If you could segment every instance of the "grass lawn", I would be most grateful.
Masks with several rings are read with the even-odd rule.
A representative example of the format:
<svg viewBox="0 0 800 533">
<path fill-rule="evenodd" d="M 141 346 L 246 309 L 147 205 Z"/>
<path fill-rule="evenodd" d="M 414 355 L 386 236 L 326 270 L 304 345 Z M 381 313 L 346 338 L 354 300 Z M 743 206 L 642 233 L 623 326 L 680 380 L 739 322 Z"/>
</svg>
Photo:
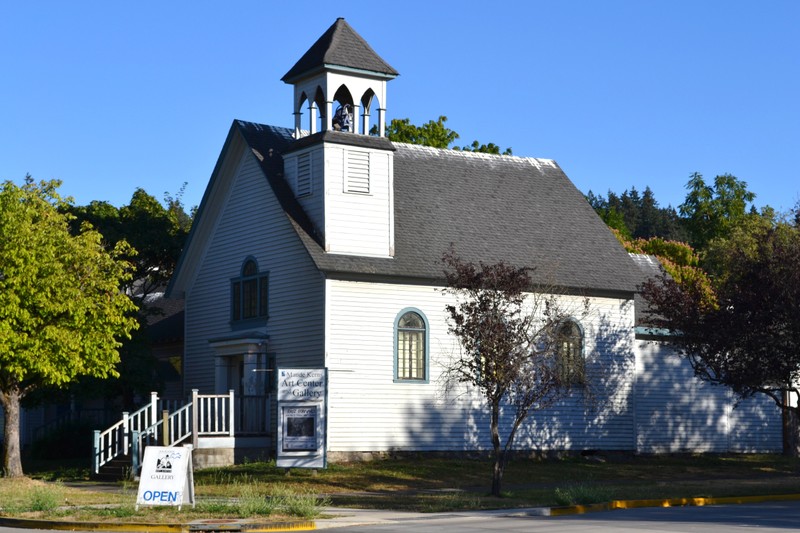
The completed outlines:
<svg viewBox="0 0 800 533">
<path fill-rule="evenodd" d="M 137 483 L 122 481 L 116 491 L 93 490 L 86 467 L 42 463 L 26 465 L 29 478 L 18 480 L 0 478 L 0 515 L 38 518 L 57 516 L 64 519 L 181 522 L 210 517 L 295 516 L 309 518 L 319 514 L 321 505 L 429 511 L 563 505 L 573 503 L 595 503 L 619 499 L 650 499 L 688 497 L 714 497 L 800 493 L 800 460 L 776 455 L 700 455 L 658 456 L 601 455 L 558 459 L 517 459 L 510 462 L 506 470 L 503 499 L 488 496 L 492 461 L 485 459 L 447 459 L 422 456 L 354 463 L 332 464 L 324 470 L 277 469 L 273 463 L 256 462 L 230 467 L 195 471 L 194 478 L 198 505 L 196 509 L 148 508 L 134 511 Z"/>
</svg>

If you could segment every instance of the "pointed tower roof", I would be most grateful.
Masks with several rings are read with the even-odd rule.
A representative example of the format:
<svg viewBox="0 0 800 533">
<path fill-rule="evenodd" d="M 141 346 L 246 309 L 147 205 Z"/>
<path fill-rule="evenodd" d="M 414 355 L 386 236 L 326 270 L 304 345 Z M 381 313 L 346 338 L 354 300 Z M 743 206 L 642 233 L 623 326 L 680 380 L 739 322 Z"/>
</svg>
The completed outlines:
<svg viewBox="0 0 800 533">
<path fill-rule="evenodd" d="M 388 79 L 396 77 L 400 74 L 383 60 L 355 30 L 342 18 L 338 18 L 334 24 L 320 37 L 302 57 L 282 78 L 285 83 L 292 83 L 298 79 L 325 69 L 340 69 L 362 71 Z"/>
</svg>

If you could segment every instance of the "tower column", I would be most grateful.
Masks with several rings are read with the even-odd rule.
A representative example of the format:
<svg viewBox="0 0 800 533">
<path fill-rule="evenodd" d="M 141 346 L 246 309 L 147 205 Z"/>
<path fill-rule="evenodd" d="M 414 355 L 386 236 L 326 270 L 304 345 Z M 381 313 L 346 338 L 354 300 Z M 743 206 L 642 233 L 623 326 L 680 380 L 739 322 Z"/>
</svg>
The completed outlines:
<svg viewBox="0 0 800 533">
<path fill-rule="evenodd" d="M 317 107 L 315 101 L 310 101 L 309 106 L 309 133 L 312 134 L 316 133 L 317 129 L 316 130 L 317 122 Z"/>
<path fill-rule="evenodd" d="M 359 131 L 359 118 L 360 106 L 354 104 L 352 110 L 353 115 L 351 123 L 351 129 L 353 133 L 361 133 L 365 134 L 368 132 L 363 131 Z"/>
<path fill-rule="evenodd" d="M 370 116 L 369 112 L 366 108 L 364 113 L 361 117 L 361 130 L 364 135 L 368 135 L 369 133 L 369 122 Z"/>
<path fill-rule="evenodd" d="M 329 100 L 326 100 L 325 105 L 325 114 L 323 123 L 322 127 L 323 131 L 328 131 L 332 129 L 333 106 L 333 102 Z"/>
<path fill-rule="evenodd" d="M 301 133 L 301 127 L 302 113 L 298 111 L 298 112 L 293 113 L 294 117 L 294 138 L 299 140 Z"/>
<path fill-rule="evenodd" d="M 385 113 L 386 109 L 384 108 L 378 108 L 378 133 L 380 137 L 385 137 L 386 125 L 385 117 Z"/>
</svg>

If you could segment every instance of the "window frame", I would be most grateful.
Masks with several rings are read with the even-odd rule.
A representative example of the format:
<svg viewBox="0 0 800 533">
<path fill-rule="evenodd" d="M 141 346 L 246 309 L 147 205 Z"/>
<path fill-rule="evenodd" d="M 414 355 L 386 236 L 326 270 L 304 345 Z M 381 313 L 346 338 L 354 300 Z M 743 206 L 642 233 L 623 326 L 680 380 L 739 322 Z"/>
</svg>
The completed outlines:
<svg viewBox="0 0 800 533">
<path fill-rule="evenodd" d="M 559 375 L 563 378 L 566 374 L 564 385 L 571 386 L 583 386 L 587 384 L 585 349 L 585 334 L 584 329 L 579 321 L 573 318 L 568 318 L 559 323 L 556 334 L 556 355 Z M 569 339 L 571 340 L 575 338 L 572 332 L 577 332 L 577 338 L 579 343 L 579 349 L 574 353 L 569 356 L 569 363 L 579 362 L 579 368 L 575 368 L 573 364 L 568 366 L 564 361 L 564 352 L 562 351 L 563 341 L 562 331 L 569 326 L 575 329 L 570 332 Z M 575 352 L 574 348 L 570 347 L 570 352 Z"/>
<path fill-rule="evenodd" d="M 395 383 L 418 384 L 429 383 L 430 361 L 430 326 L 426 315 L 417 308 L 409 307 L 401 310 L 395 317 L 393 331 L 394 343 L 393 366 L 393 379 Z M 419 316 L 423 323 L 423 329 L 421 330 L 423 337 L 423 367 L 422 377 L 400 377 L 400 333 L 406 329 L 400 329 L 400 320 L 409 313 L 413 313 Z M 407 331 L 421 331 L 418 329 L 408 328 Z"/>
<path fill-rule="evenodd" d="M 248 256 L 243 261 L 240 268 L 239 276 L 230 279 L 230 321 L 232 325 L 245 324 L 249 325 L 254 323 L 265 322 L 269 319 L 269 272 L 261 272 L 257 260 L 252 256 Z M 254 314 L 245 316 L 250 303 L 254 309 Z M 253 265 L 255 269 L 254 273 L 247 273 L 249 265 Z M 248 287 L 252 287 L 252 293 L 246 292 Z"/>
</svg>

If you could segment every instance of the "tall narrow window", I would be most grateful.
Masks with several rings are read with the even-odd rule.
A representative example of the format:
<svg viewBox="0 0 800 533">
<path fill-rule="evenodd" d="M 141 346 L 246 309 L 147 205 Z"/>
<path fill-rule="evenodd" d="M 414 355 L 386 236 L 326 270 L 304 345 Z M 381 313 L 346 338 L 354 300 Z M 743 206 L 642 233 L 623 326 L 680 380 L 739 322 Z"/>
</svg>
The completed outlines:
<svg viewBox="0 0 800 533">
<path fill-rule="evenodd" d="M 420 313 L 413 311 L 407 311 L 400 316 L 396 324 L 396 346 L 395 377 L 397 381 L 426 381 L 428 377 L 428 343 L 426 322 Z"/>
<path fill-rule="evenodd" d="M 583 337 L 581 329 L 576 322 L 569 320 L 561 325 L 558 331 L 557 338 L 557 353 L 558 369 L 561 379 L 564 384 L 581 384 L 585 383 L 585 363 L 583 355 Z"/>
<path fill-rule="evenodd" d="M 258 266 L 254 259 L 248 257 L 243 264 L 240 277 L 231 280 L 232 291 L 231 296 L 232 321 L 240 321 L 261 318 L 266 318 L 268 314 L 268 275 L 264 273 L 259 273 Z"/>
</svg>

